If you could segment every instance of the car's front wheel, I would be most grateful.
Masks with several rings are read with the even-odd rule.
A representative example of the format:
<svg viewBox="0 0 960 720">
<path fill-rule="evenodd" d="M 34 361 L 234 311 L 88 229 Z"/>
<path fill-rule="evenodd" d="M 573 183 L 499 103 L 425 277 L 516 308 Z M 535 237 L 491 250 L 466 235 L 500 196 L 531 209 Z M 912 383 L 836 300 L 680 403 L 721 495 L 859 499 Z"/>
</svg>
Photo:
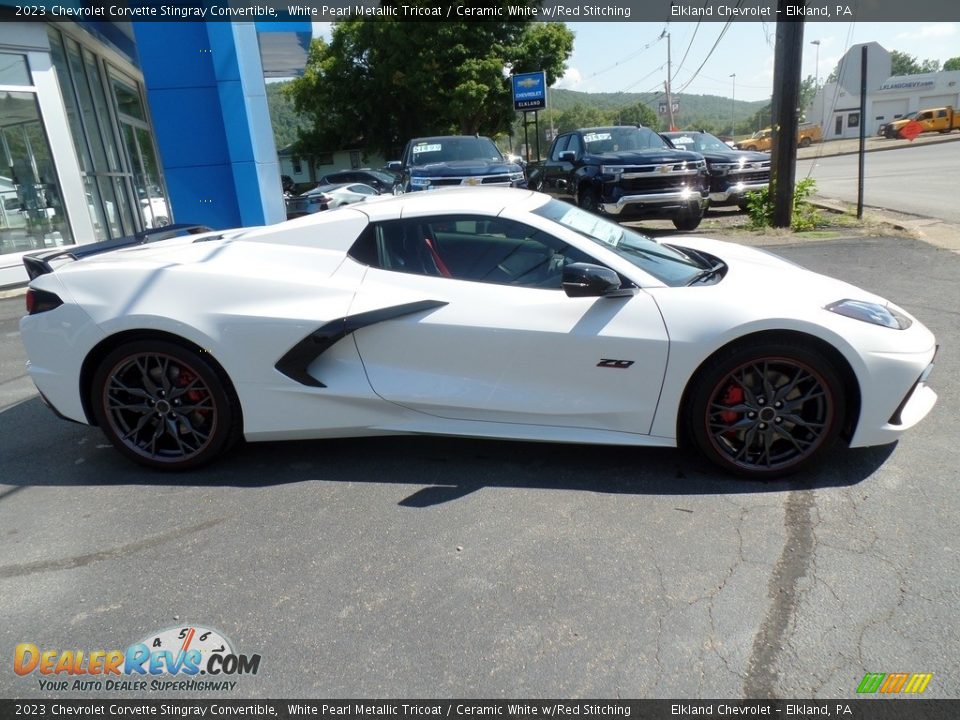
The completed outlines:
<svg viewBox="0 0 960 720">
<path fill-rule="evenodd" d="M 787 475 L 815 463 L 837 438 L 843 425 L 845 412 L 845 393 L 837 371 L 823 355 L 799 343 L 785 342 L 755 342 L 731 348 L 717 357 L 697 376 L 687 394 L 686 416 L 689 435 L 703 454 L 722 468 L 745 477 L 764 479 Z"/>
<path fill-rule="evenodd" d="M 108 438 L 124 455 L 145 466 L 168 470 L 187 470 L 208 463 L 227 450 L 241 435 L 241 422 L 239 405 L 232 391 L 213 362 L 195 351 L 165 340 L 140 340 L 125 344 L 113 350 L 103 359 L 95 373 L 92 385 L 92 405 L 97 422 Z"/>
</svg>

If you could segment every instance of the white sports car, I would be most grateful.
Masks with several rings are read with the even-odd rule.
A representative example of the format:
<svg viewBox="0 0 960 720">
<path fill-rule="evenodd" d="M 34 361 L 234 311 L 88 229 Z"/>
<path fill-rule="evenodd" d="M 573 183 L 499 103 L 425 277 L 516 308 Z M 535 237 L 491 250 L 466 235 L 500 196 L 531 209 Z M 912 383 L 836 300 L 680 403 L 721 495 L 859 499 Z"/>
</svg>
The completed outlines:
<svg viewBox="0 0 960 720">
<path fill-rule="evenodd" d="M 389 196 L 273 226 L 157 239 L 178 231 L 170 228 L 117 242 L 41 254 L 25 260 L 32 277 L 21 327 L 32 377 L 46 401 L 64 418 L 99 426 L 122 453 L 147 466 L 169 469 L 194 468 L 224 453 L 242 436 L 248 441 L 400 434 L 423 434 L 643 446 L 674 446 L 687 439 L 718 465 L 745 476 L 767 478 L 798 470 L 816 460 L 838 436 L 856 447 L 890 443 L 928 414 L 937 397 L 926 383 L 936 350 L 934 335 L 905 311 L 866 290 L 811 272 L 766 252 L 715 240 L 679 236 L 662 243 L 536 192 L 483 188 Z"/>
</svg>

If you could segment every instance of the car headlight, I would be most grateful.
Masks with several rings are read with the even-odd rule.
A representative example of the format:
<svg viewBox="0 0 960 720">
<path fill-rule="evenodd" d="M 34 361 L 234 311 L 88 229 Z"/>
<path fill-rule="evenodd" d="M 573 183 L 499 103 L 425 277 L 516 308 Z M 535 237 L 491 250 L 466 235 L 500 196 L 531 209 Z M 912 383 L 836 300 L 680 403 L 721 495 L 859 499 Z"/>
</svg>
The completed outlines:
<svg viewBox="0 0 960 720">
<path fill-rule="evenodd" d="M 411 176 L 410 181 L 411 186 L 421 188 L 426 188 L 431 184 L 431 180 L 427 177 Z"/>
<path fill-rule="evenodd" d="M 845 299 L 826 305 L 824 309 L 850 318 L 893 329 L 906 330 L 912 323 L 911 319 L 891 307 L 871 302 L 849 299 Z"/>
<path fill-rule="evenodd" d="M 623 170 L 623 166 L 601 165 L 600 170 L 601 174 L 610 175 L 617 177 L 622 174 Z"/>
<path fill-rule="evenodd" d="M 515 183 L 524 181 L 525 177 L 523 172 L 519 172 L 515 173 L 509 173 L 509 179 L 511 183 Z"/>
</svg>

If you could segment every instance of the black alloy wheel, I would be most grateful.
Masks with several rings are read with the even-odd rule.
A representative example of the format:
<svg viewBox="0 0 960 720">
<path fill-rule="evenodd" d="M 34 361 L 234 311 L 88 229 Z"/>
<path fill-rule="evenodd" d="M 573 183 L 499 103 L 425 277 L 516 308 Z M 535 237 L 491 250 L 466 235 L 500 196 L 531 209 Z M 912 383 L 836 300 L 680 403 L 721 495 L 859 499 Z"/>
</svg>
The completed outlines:
<svg viewBox="0 0 960 720">
<path fill-rule="evenodd" d="M 195 352 L 172 342 L 157 340 L 144 340 L 129 343 L 114 350 L 101 363 L 94 377 L 92 388 L 92 403 L 97 422 L 114 446 L 131 459 L 145 466 L 168 470 L 187 470 L 206 464 L 224 452 L 239 438 L 241 431 L 239 403 L 214 364 Z"/>
<path fill-rule="evenodd" d="M 785 342 L 753 344 L 730 350 L 695 380 L 690 392 L 687 417 L 689 432 L 699 449 L 712 461 L 727 470 L 745 477 L 764 479 L 791 474 L 816 462 L 838 437 L 845 417 L 845 393 L 837 372 L 820 354 L 801 345 Z"/>
</svg>

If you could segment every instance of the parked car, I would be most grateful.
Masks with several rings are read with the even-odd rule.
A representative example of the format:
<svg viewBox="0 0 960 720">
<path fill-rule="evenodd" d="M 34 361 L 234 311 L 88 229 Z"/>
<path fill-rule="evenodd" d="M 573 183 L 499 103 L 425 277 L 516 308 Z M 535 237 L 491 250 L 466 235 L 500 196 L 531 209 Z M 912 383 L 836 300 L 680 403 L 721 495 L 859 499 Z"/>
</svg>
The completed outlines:
<svg viewBox="0 0 960 720">
<path fill-rule="evenodd" d="M 737 205 L 742 209 L 746 210 L 746 193 L 768 188 L 770 180 L 770 156 L 764 153 L 735 150 L 726 143 L 713 135 L 703 131 L 679 131 L 661 133 L 675 148 L 701 153 L 706 161 L 710 177 L 709 197 L 711 206 Z"/>
<path fill-rule="evenodd" d="M 437 136 L 411 139 L 405 148 L 400 167 L 401 180 L 395 188 L 396 193 L 435 189 L 450 186 L 525 187 L 526 181 L 523 169 L 515 163 L 508 161 L 489 138 L 481 136 Z"/>
<path fill-rule="evenodd" d="M 118 250 L 116 241 L 25 257 L 31 279 L 19 332 L 29 357 L 28 371 L 45 401 L 66 419 L 99 426 L 122 455 L 149 467 L 174 470 L 195 468 L 227 452 L 240 437 L 253 441 L 420 434 L 672 448 L 685 438 L 723 469 L 753 478 L 771 478 L 808 467 L 842 436 L 853 448 L 893 442 L 931 411 L 937 396 L 927 383 L 937 346 L 933 335 L 906 311 L 869 292 L 810 271 L 759 249 L 694 236 L 660 242 L 546 195 L 524 190 L 478 188 L 404 194 L 266 227 L 210 232 L 152 242 L 147 235 Z M 65 456 L 66 440 L 47 437 L 48 452 Z"/>
<path fill-rule="evenodd" d="M 530 187 L 560 199 L 566 200 L 592 212 L 614 215 L 670 219 L 679 230 L 693 230 L 698 226 L 708 205 L 709 184 L 705 159 L 698 153 L 675 149 L 651 128 L 632 126 L 616 126 L 579 129 L 559 136 L 554 140 L 546 160 L 529 164 L 527 170 Z"/>
<path fill-rule="evenodd" d="M 322 185 L 327 184 L 360 183 L 373 187 L 380 193 L 391 193 L 399 177 L 394 173 L 378 170 L 373 170 L 367 169 L 344 170 L 326 174 L 319 179 L 318 184 Z"/>
<path fill-rule="evenodd" d="M 285 198 L 287 220 L 309 214 L 339 207 L 364 200 L 379 194 L 376 189 L 362 183 L 343 183 L 339 184 L 322 184 L 298 196 Z"/>
</svg>

